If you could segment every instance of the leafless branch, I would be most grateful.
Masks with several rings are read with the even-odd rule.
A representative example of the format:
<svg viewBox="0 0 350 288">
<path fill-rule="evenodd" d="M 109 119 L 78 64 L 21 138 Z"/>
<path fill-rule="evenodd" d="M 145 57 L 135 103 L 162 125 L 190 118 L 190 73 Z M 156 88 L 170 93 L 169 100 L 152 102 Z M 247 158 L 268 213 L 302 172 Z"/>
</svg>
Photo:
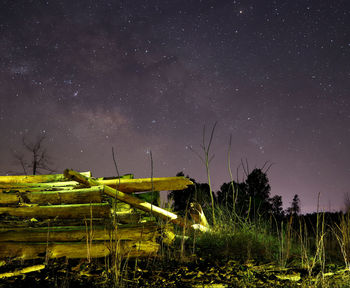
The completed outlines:
<svg viewBox="0 0 350 288">
<path fill-rule="evenodd" d="M 22 154 L 15 153 L 14 158 L 18 161 L 21 166 L 24 173 L 27 174 L 29 167 L 32 171 L 33 176 L 34 175 L 41 171 L 38 170 L 45 170 L 51 172 L 51 173 L 56 171 L 50 167 L 50 159 L 46 150 L 43 144 L 45 139 L 46 139 L 46 135 L 42 135 L 37 137 L 35 141 L 31 142 L 26 139 L 26 137 L 22 137 L 22 144 L 25 149 L 26 153 L 31 155 L 26 157 Z M 26 158 L 31 158 L 31 160 L 26 160 Z"/>
</svg>

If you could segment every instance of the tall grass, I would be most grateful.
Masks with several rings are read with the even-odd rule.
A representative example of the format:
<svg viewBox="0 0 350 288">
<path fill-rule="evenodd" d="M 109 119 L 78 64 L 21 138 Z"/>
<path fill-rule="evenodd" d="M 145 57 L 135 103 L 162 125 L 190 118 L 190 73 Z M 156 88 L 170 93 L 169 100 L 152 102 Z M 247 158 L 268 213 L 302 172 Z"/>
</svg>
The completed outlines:
<svg viewBox="0 0 350 288">
<path fill-rule="evenodd" d="M 210 163 L 212 159 L 213 159 L 215 155 L 210 155 L 210 150 L 214 135 L 215 130 L 217 123 L 218 122 L 215 122 L 211 131 L 211 132 L 208 143 L 206 143 L 205 135 L 206 133 L 206 129 L 205 125 L 203 126 L 202 139 L 202 143 L 200 146 L 203 151 L 203 157 L 195 150 L 190 147 L 189 147 L 191 151 L 195 153 L 198 156 L 205 166 L 206 170 L 206 174 L 208 182 L 209 187 L 209 191 L 211 202 L 211 213 L 213 224 L 216 225 L 215 212 L 214 201 L 214 197 L 211 184 L 210 167 Z"/>
<path fill-rule="evenodd" d="M 344 261 L 345 265 L 348 270 L 350 270 L 350 216 L 349 212 L 345 214 L 347 215 L 342 214 L 340 224 L 335 224 L 335 227 L 333 228 L 333 232 L 339 244 Z"/>
<path fill-rule="evenodd" d="M 254 260 L 258 262 L 267 262 L 276 261 L 278 258 L 279 243 L 277 238 L 269 232 L 269 225 L 263 221 L 252 222 L 247 218 L 242 218 L 225 207 L 221 207 L 217 206 L 215 210 L 216 218 L 216 224 L 209 232 L 197 235 L 196 242 L 196 252 L 198 257 L 224 259 L 234 259 L 243 262 Z"/>
<path fill-rule="evenodd" d="M 247 261 L 254 260 L 260 262 L 272 262 L 281 267 L 298 267 L 302 269 L 306 269 L 308 276 L 319 274 L 321 278 L 326 272 L 326 265 L 334 263 L 341 264 L 338 260 L 343 256 L 345 265 L 349 270 L 350 262 L 350 216 L 343 215 L 339 224 L 335 223 L 326 224 L 325 213 L 316 213 L 315 222 L 307 222 L 304 216 L 290 215 L 279 221 L 272 216 L 268 219 L 260 218 L 251 221 L 248 217 L 242 217 L 233 212 L 231 207 L 229 208 L 225 205 L 215 207 L 216 225 L 212 227 L 210 232 L 196 235 L 195 244 L 191 243 L 191 252 L 195 251 L 199 257 L 226 259 L 235 259 L 241 261 Z M 338 245 L 334 243 L 334 239 L 337 239 Z"/>
<path fill-rule="evenodd" d="M 327 254 L 328 252 L 326 242 L 331 241 L 331 236 L 334 236 L 337 242 L 346 267 L 350 270 L 350 214 L 342 215 L 339 224 L 335 223 L 331 226 L 327 226 L 325 220 L 325 214 L 317 212 L 316 223 L 306 223 L 305 219 L 297 215 L 293 215 L 277 220 L 272 214 L 270 218 L 249 217 L 251 202 L 250 198 L 248 213 L 244 217 L 237 214 L 236 206 L 237 192 L 235 188 L 230 163 L 231 137 L 229 142 L 228 159 L 228 167 L 232 188 L 232 203 L 225 203 L 220 206 L 214 203 L 213 191 L 211 186 L 209 166 L 211 158 L 209 154 L 216 124 L 215 123 L 211 132 L 209 143 L 205 144 L 205 126 L 203 130 L 203 142 L 201 146 L 204 152 L 204 157 L 197 154 L 205 164 L 210 192 L 210 198 L 205 206 L 205 212 L 213 226 L 210 232 L 204 233 L 189 230 L 185 227 L 177 229 L 178 240 L 173 247 L 162 247 L 159 257 L 160 260 L 177 260 L 181 263 L 195 255 L 196 259 L 201 258 L 213 260 L 236 260 L 242 262 L 269 263 L 273 262 L 280 267 L 296 266 L 307 271 L 308 277 L 316 274 L 322 286 L 323 277 L 326 271 Z M 119 241 L 111 241 L 112 255 L 106 263 L 107 269 L 114 281 L 115 287 L 122 287 L 126 278 L 131 274 L 135 280 L 138 263 L 138 259 L 134 262 L 134 267 L 129 267 L 129 259 L 122 260 L 118 252 Z M 93 235 L 93 228 L 86 221 L 87 233 L 87 245 L 88 253 Z M 151 162 L 151 177 L 153 180 L 153 161 L 152 156 L 150 152 Z M 114 163 L 119 177 L 113 149 L 112 149 Z M 189 202 L 185 212 L 185 220 L 187 218 Z M 113 222 L 117 230 L 116 220 L 114 215 Z M 146 259 L 147 265 L 152 260 Z"/>
</svg>

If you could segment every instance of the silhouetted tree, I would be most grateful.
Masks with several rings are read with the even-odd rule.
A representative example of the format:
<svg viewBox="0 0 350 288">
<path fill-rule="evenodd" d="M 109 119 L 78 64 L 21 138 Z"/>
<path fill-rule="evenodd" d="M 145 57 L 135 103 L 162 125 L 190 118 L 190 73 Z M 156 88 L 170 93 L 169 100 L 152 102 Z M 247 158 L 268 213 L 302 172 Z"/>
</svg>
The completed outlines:
<svg viewBox="0 0 350 288">
<path fill-rule="evenodd" d="M 191 202 L 196 202 L 200 204 L 203 208 L 211 203 L 210 188 L 207 183 L 197 183 L 194 179 L 190 178 L 190 180 L 195 184 L 189 186 L 185 189 L 181 190 L 177 190 L 171 191 L 168 195 L 168 200 L 173 200 L 172 206 L 173 210 L 184 216 L 186 209 Z M 175 176 L 184 176 L 184 172 L 180 172 Z"/>
<path fill-rule="evenodd" d="M 23 174 L 28 174 L 29 170 L 32 175 L 35 175 L 44 171 L 55 172 L 50 166 L 50 161 L 45 147 L 44 142 L 46 138 L 44 134 L 43 136 L 38 137 L 32 142 L 28 141 L 25 137 L 22 138 L 22 142 L 25 152 L 23 153 L 14 153 L 14 157 L 20 164 L 23 170 Z"/>
<path fill-rule="evenodd" d="M 172 207 L 175 212 L 183 212 L 185 211 L 188 204 L 189 203 L 193 201 L 195 193 L 195 186 L 193 185 L 189 185 L 186 189 L 180 190 L 175 190 L 171 191 L 168 195 L 168 200 L 173 200 Z M 184 176 L 184 172 L 180 172 L 175 175 L 177 176 Z M 195 179 L 190 179 L 191 181 L 195 183 Z"/>
<path fill-rule="evenodd" d="M 218 203 L 223 206 L 228 208 L 230 211 L 234 207 L 237 214 L 241 216 L 246 216 L 249 208 L 249 199 L 247 195 L 247 186 L 245 182 L 241 183 L 237 183 L 235 181 L 222 184 L 217 194 Z"/>
<path fill-rule="evenodd" d="M 270 191 L 271 189 L 267 175 L 260 169 L 255 168 L 249 175 L 246 180 L 247 188 L 247 194 L 251 202 L 251 215 L 253 219 L 259 216 L 265 216 L 271 212 L 272 208 L 270 201 Z"/>
<path fill-rule="evenodd" d="M 270 187 L 267 175 L 260 169 L 255 169 L 247 175 L 247 179 L 243 183 L 229 182 L 222 185 L 218 194 L 218 201 L 220 204 L 232 209 L 234 200 L 233 197 L 236 197 L 235 202 L 235 210 L 238 215 L 245 216 L 249 214 L 251 219 L 258 217 L 264 217 L 276 211 L 281 212 L 282 198 L 270 198 Z M 275 210 L 273 208 L 273 202 L 275 205 Z"/>
<path fill-rule="evenodd" d="M 298 215 L 300 212 L 300 200 L 298 194 L 295 194 L 292 201 L 291 205 L 288 209 L 287 207 L 287 214 L 290 215 Z"/>
<path fill-rule="evenodd" d="M 284 215 L 283 207 L 282 196 L 276 195 L 271 198 L 272 213 L 277 219 L 281 219 Z"/>
</svg>

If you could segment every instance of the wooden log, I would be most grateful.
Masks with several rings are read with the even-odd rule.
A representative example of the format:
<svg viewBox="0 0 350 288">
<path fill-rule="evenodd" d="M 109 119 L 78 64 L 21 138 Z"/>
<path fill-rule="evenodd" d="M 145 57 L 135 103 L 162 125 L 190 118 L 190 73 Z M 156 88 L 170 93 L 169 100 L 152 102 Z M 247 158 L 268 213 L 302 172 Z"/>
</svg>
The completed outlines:
<svg viewBox="0 0 350 288">
<path fill-rule="evenodd" d="M 95 179 L 99 180 L 104 180 L 119 179 L 134 179 L 134 174 L 132 174 L 128 173 L 130 174 L 125 174 L 121 176 L 117 177 L 114 176 L 110 177 L 101 177 Z M 87 176 L 90 177 L 92 176 Z"/>
<path fill-rule="evenodd" d="M 4 231 L 7 229 L 18 228 L 47 228 L 48 226 L 52 227 L 57 226 L 85 226 L 87 221 L 89 222 L 92 219 L 82 218 L 52 218 L 42 219 L 24 218 L 12 216 L 11 217 L 1 216 L 0 224 L 0 228 Z M 111 225 L 111 218 L 92 218 L 93 225 L 100 226 L 107 226 Z M 119 224 L 119 218 L 117 222 Z M 137 221 L 132 223 L 138 223 Z"/>
<path fill-rule="evenodd" d="M 54 190 L 52 189 L 58 190 L 84 188 L 80 184 L 75 181 L 63 181 L 65 182 L 61 182 L 39 183 L 0 183 L 0 189 L 3 191 L 17 190 L 24 191 L 35 191 Z"/>
<path fill-rule="evenodd" d="M 80 189 L 74 189 L 55 191 L 43 191 L 29 192 L 31 191 L 20 192 L 15 190 L 11 190 L 7 192 L 0 191 L 0 204 L 16 204 L 25 203 L 48 204 L 46 203 L 55 204 L 85 203 L 98 203 L 102 202 L 103 186 L 93 186 L 95 187 Z"/>
<path fill-rule="evenodd" d="M 147 223 L 127 225 L 117 225 L 115 229 L 111 227 L 108 228 L 104 226 L 94 226 L 90 227 L 88 221 L 86 226 L 66 226 L 44 227 L 12 228 L 0 228 L 0 242 L 12 241 L 17 242 L 63 242 L 86 241 L 87 239 L 96 241 L 119 240 L 150 241 L 154 241 L 164 233 L 172 232 L 170 227 L 161 227 L 155 223 Z"/>
<path fill-rule="evenodd" d="M 106 185 L 115 188 L 118 186 L 117 190 L 130 194 L 130 193 L 148 191 L 157 191 L 180 190 L 187 188 L 188 185 L 194 185 L 188 178 L 182 177 L 165 177 L 163 178 L 151 178 L 129 179 L 106 179 L 96 180 L 102 185 Z M 32 191 L 27 189 L 39 189 L 43 190 L 60 189 L 68 189 L 65 187 L 70 187 L 70 189 L 76 188 L 81 185 L 75 181 L 64 181 L 60 182 L 38 183 L 37 182 L 29 183 L 10 183 L 6 182 L 2 183 L 0 181 L 0 189 L 4 192 L 12 190 L 27 191 Z"/>
<path fill-rule="evenodd" d="M 0 207 L 0 215 L 7 215 L 20 217 L 39 218 L 41 219 L 46 218 L 85 218 L 89 219 L 90 217 L 95 218 L 100 218 L 110 217 L 111 210 L 109 203 L 94 203 L 90 204 L 81 204 L 59 205 L 38 206 L 16 207 Z"/>
<path fill-rule="evenodd" d="M 190 185 L 194 183 L 187 178 L 183 177 L 164 177 L 162 178 L 152 178 L 130 179 L 109 179 L 105 180 L 95 179 L 102 185 L 106 185 L 116 189 L 125 193 L 129 193 L 147 191 L 160 191 L 177 190 L 181 190 L 186 189 Z"/>
<path fill-rule="evenodd" d="M 62 174 L 52 174 L 48 175 L 25 175 L 5 176 L 0 176 L 0 186 L 6 183 L 10 184 L 15 183 L 40 183 L 57 182 L 64 181 L 66 180 L 64 175 Z M 81 172 L 82 175 L 89 177 L 91 177 L 91 172 L 89 171 L 87 172 Z"/>
<path fill-rule="evenodd" d="M 209 225 L 204 213 L 204 212 L 200 204 L 195 202 L 191 202 L 193 203 L 190 203 L 190 209 L 189 211 L 191 216 L 193 220 L 196 224 L 200 224 L 206 227 L 209 227 Z"/>
<path fill-rule="evenodd" d="M 36 265 L 28 267 L 11 272 L 1 273 L 0 275 L 0 279 L 12 277 L 19 276 L 28 273 L 35 272 L 41 270 L 45 268 L 45 265 L 43 264 L 38 264 L 40 265 Z"/>
<path fill-rule="evenodd" d="M 110 242 L 107 241 L 103 242 L 92 242 L 91 245 L 86 243 L 74 242 L 37 243 L 15 242 L 2 242 L 0 246 L 0 259 L 23 260 L 42 258 L 58 258 L 62 257 L 73 258 L 93 258 L 106 257 L 113 251 L 122 257 L 130 257 L 128 258 L 143 257 L 156 256 L 159 249 L 160 245 L 151 241 L 124 241 Z"/>
<path fill-rule="evenodd" d="M 0 191 L 0 204 L 16 204 L 25 203 L 48 204 L 46 203 L 55 204 L 85 203 L 98 203 L 102 202 L 103 186 L 95 186 L 95 187 L 79 189 L 74 189 L 55 191 L 39 191 L 33 192 L 29 191 L 21 192 L 14 190 L 7 192 Z"/>
<path fill-rule="evenodd" d="M 124 193 L 109 186 L 105 186 L 104 191 L 107 195 L 129 204 L 134 207 L 141 210 L 151 213 L 165 220 L 175 224 L 183 227 L 186 226 L 205 231 L 209 228 L 202 225 L 194 223 L 191 221 L 187 221 L 181 217 L 171 212 L 149 203 L 141 200 L 137 198 Z M 102 185 L 97 180 L 89 177 L 84 176 L 77 172 L 69 169 L 64 170 L 64 174 L 68 179 L 72 179 L 87 186 L 95 186 Z"/>
</svg>

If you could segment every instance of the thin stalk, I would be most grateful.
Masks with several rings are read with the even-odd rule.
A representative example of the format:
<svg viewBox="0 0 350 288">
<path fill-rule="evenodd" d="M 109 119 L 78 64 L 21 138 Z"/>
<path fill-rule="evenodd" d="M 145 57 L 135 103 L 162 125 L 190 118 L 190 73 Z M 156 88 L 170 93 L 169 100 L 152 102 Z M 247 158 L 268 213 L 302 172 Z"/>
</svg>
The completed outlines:
<svg viewBox="0 0 350 288">
<path fill-rule="evenodd" d="M 228 157 L 228 169 L 230 177 L 232 193 L 232 210 L 233 214 L 235 214 L 235 210 L 236 198 L 237 197 L 236 194 L 235 187 L 233 183 L 233 176 L 231 168 L 230 158 L 231 147 L 232 139 L 232 135 L 230 135 L 229 142 L 228 154 L 227 159 Z"/>
<path fill-rule="evenodd" d="M 208 182 L 211 201 L 212 215 L 214 227 L 216 224 L 214 206 L 214 198 L 212 189 L 209 165 L 211 161 L 214 157 L 215 155 L 210 156 L 210 149 L 214 135 L 215 127 L 216 129 L 217 122 L 215 122 L 212 129 L 208 144 L 206 144 L 205 137 L 205 124 L 203 128 L 202 141 L 201 149 L 202 148 L 204 154 L 204 158 L 197 152 L 190 147 L 189 147 L 191 151 L 195 153 L 205 165 Z"/>
</svg>

